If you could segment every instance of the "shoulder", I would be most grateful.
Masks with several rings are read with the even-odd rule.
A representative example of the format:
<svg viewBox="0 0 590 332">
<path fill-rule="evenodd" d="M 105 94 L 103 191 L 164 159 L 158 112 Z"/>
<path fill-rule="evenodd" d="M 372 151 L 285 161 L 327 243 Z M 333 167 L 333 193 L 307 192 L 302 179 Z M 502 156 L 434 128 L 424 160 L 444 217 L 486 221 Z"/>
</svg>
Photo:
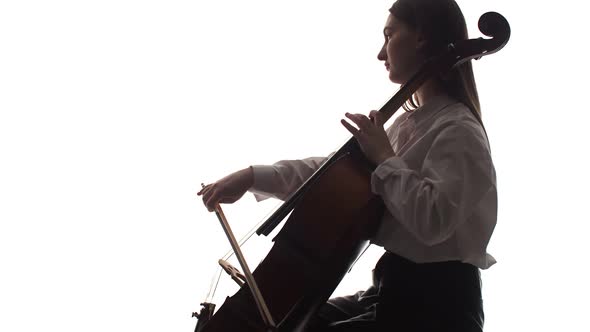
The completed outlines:
<svg viewBox="0 0 590 332">
<path fill-rule="evenodd" d="M 475 116 L 471 109 L 461 102 L 454 102 L 447 106 L 438 113 L 433 122 L 431 129 L 439 134 L 449 138 L 453 137 L 468 142 L 482 146 L 489 150 L 489 144 L 484 129 Z"/>
</svg>

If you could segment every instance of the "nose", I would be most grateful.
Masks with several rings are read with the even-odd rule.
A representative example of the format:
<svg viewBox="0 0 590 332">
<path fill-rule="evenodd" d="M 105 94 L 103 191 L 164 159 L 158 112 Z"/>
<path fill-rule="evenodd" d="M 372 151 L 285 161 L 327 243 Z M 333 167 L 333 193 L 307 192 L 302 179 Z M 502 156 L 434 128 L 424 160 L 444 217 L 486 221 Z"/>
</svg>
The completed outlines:
<svg viewBox="0 0 590 332">
<path fill-rule="evenodd" d="M 378 54 L 377 58 L 381 61 L 386 61 L 387 59 L 386 51 L 385 48 L 385 44 L 384 44 Z"/>
</svg>

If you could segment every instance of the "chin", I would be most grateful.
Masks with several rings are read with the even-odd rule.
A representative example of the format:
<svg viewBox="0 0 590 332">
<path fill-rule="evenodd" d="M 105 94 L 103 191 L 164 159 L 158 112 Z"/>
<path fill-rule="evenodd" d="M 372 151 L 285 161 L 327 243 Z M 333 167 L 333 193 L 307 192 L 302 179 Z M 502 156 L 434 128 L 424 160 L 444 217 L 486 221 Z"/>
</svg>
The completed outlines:
<svg viewBox="0 0 590 332">
<path fill-rule="evenodd" d="M 404 80 L 401 79 L 395 72 L 391 71 L 389 73 L 389 78 L 391 82 L 398 84 L 403 84 Z"/>
<path fill-rule="evenodd" d="M 411 77 L 412 76 L 406 73 L 398 73 L 400 72 L 390 70 L 389 73 L 389 78 L 393 83 L 400 84 L 400 85 L 406 83 Z"/>
</svg>

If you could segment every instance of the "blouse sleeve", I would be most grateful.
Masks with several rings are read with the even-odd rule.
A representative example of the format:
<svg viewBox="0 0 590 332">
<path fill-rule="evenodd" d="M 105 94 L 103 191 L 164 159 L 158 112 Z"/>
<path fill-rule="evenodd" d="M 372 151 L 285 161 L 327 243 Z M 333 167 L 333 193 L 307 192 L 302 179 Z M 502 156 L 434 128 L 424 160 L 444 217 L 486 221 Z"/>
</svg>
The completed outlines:
<svg viewBox="0 0 590 332">
<path fill-rule="evenodd" d="M 495 173 L 487 143 L 478 130 L 470 126 L 452 123 L 440 131 L 427 149 L 423 163 L 416 169 L 411 169 L 401 157 L 392 157 L 380 164 L 372 174 L 371 184 L 373 192 L 381 196 L 387 208 L 397 221 L 390 219 L 386 222 L 399 222 L 420 241 L 428 245 L 434 245 L 444 241 L 453 235 L 454 231 L 472 215 L 478 204 L 495 185 Z"/>
<path fill-rule="evenodd" d="M 277 162 L 272 165 L 253 165 L 254 178 L 254 182 L 249 191 L 253 193 L 257 201 L 260 201 L 271 197 L 284 200 L 293 192 L 297 190 L 321 165 L 328 157 L 312 157 L 300 160 L 284 160 Z"/>
</svg>

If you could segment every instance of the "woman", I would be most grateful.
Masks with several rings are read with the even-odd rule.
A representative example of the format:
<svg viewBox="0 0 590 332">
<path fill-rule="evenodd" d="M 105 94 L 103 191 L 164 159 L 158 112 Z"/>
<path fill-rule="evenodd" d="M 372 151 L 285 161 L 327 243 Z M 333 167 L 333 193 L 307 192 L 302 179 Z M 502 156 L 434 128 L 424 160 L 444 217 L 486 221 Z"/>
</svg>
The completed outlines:
<svg viewBox="0 0 590 332">
<path fill-rule="evenodd" d="M 485 131 L 481 122 L 479 101 L 471 64 L 467 62 L 445 75 L 433 78 L 424 84 L 404 106 L 406 112 L 398 117 L 389 128 L 384 129 L 380 113 L 373 111 L 369 117 L 361 114 L 346 114 L 342 124 L 358 141 L 366 157 L 377 165 L 371 177 L 371 190 L 382 198 L 387 208 L 372 242 L 386 250 L 373 271 L 373 285 L 366 290 L 350 296 L 332 299 L 320 310 L 309 331 L 483 331 L 483 312 L 479 269 L 487 269 L 496 261 L 485 251 L 496 223 L 497 198 L 495 172 Z M 426 59 L 443 51 L 449 43 L 467 38 L 466 24 L 460 9 L 454 0 L 398 0 L 392 6 L 384 28 L 385 42 L 377 58 L 385 63 L 391 82 L 403 84 L 419 69 Z M 284 199 L 301 185 L 326 158 L 309 158 L 302 160 L 284 160 L 268 166 L 251 166 L 227 176 L 199 192 L 209 211 L 218 203 L 233 203 L 247 191 L 254 193 L 258 200 L 270 197 Z"/>
</svg>

